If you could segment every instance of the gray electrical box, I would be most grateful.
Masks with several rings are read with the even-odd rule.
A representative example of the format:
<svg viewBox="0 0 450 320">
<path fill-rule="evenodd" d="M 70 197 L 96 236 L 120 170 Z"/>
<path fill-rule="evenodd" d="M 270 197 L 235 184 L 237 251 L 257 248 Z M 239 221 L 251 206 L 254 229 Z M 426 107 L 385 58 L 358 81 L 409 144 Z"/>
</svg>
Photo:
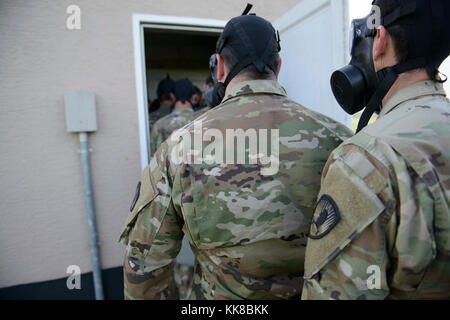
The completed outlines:
<svg viewBox="0 0 450 320">
<path fill-rule="evenodd" d="M 97 130 L 96 112 L 95 93 L 87 91 L 65 91 L 64 94 L 65 107 L 67 131 L 70 132 L 93 132 Z"/>
</svg>

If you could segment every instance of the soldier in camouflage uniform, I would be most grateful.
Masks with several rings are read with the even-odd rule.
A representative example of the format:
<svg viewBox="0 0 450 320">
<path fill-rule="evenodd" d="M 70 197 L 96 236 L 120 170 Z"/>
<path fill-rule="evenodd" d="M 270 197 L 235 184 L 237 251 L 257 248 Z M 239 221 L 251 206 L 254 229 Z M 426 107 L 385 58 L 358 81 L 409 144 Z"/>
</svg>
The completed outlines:
<svg viewBox="0 0 450 320">
<path fill-rule="evenodd" d="M 228 83 L 222 104 L 204 114 L 194 122 L 177 131 L 159 148 L 148 167 L 144 170 L 140 187 L 121 236 L 121 241 L 127 245 L 124 266 L 125 299 L 176 299 L 172 275 L 173 262 L 179 251 L 182 237 L 186 235 L 196 256 L 194 281 L 190 299 L 299 299 L 301 292 L 306 235 L 319 189 L 321 171 L 331 151 L 351 135 L 350 130 L 326 116 L 310 110 L 287 98 L 286 93 L 276 80 L 281 64 L 275 31 L 269 22 L 252 14 L 231 19 L 220 36 L 217 56 L 219 81 L 223 81 L 235 68 L 229 61 L 235 59 L 239 61 L 246 52 L 237 32 L 247 35 L 256 54 L 253 60 L 236 72 L 237 76 Z M 214 154 L 216 161 L 211 161 L 211 141 L 218 144 L 219 138 L 228 135 L 231 129 L 235 133 L 226 143 L 226 148 L 216 147 Z M 205 133 L 199 149 L 184 149 L 185 142 Z M 250 147 L 251 131 L 259 132 L 258 151 Z M 261 159 L 266 157 L 277 170 L 267 170 L 267 162 L 250 163 L 250 159 Z M 175 162 L 172 157 L 180 151 L 187 156 L 189 161 Z M 245 163 L 239 163 L 233 156 L 245 153 Z M 231 161 L 217 161 L 222 150 L 225 158 L 232 154 Z M 266 140 L 271 135 L 266 154 L 261 147 Z M 214 132 L 214 136 L 205 137 L 207 132 Z M 271 54 L 263 59 L 263 52 Z M 236 136 L 240 143 L 234 144 Z"/>
<path fill-rule="evenodd" d="M 174 89 L 175 103 L 174 109 L 171 113 L 160 119 L 154 124 L 151 133 L 151 151 L 153 155 L 162 143 L 176 130 L 191 122 L 194 118 L 193 117 L 194 111 L 190 102 L 193 91 L 192 83 L 187 79 L 176 81 Z"/>
<path fill-rule="evenodd" d="M 156 152 L 160 145 L 176 130 L 194 120 L 194 111 L 190 102 L 193 92 L 193 88 L 192 83 L 187 79 L 174 82 L 174 98 L 175 102 L 174 109 L 171 113 L 157 121 L 154 125 L 151 132 L 151 148 L 152 156 Z M 179 299 L 185 299 L 189 296 L 193 278 L 193 267 L 188 265 L 176 262 L 174 266 L 174 279 L 178 293 Z M 190 251 L 189 246 L 185 249 Z"/>
<path fill-rule="evenodd" d="M 200 117 L 206 113 L 207 112 L 211 110 L 212 109 L 208 106 L 206 107 L 205 107 L 194 112 L 193 118 L 196 119 Z"/>
<path fill-rule="evenodd" d="M 175 82 L 167 74 L 167 77 L 159 82 L 157 90 L 157 99 L 152 103 L 150 107 L 149 118 L 149 130 L 151 131 L 155 122 L 162 118 L 171 113 L 173 105 L 175 101 L 174 90 L 175 86 Z"/>
<path fill-rule="evenodd" d="M 376 122 L 358 133 L 333 152 L 324 169 L 321 190 L 311 226 L 306 253 L 303 299 L 450 299 L 450 103 L 441 83 L 430 79 L 436 79 L 436 69 L 430 69 L 430 75 L 424 68 L 401 75 L 383 101 L 383 106 Z M 373 59 L 376 70 L 382 70 L 387 60 L 399 63 L 398 58 L 403 51 L 393 45 L 406 41 L 397 34 L 393 37 L 383 25 L 378 28 L 373 45 Z M 380 8 L 384 17 L 399 7 L 393 0 L 375 2 Z M 436 63 L 437 67 L 449 53 L 447 44 L 446 51 Z M 428 1 L 434 6 L 439 0 Z M 419 15 L 427 10 L 417 10 Z M 447 6 L 446 17 L 450 14 Z"/>
</svg>

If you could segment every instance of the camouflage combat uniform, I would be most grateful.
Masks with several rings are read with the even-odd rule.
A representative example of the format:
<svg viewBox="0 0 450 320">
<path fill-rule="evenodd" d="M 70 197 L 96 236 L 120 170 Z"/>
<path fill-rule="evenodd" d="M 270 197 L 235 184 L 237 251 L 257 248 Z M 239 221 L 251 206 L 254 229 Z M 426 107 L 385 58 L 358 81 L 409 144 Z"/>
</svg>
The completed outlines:
<svg viewBox="0 0 450 320">
<path fill-rule="evenodd" d="M 193 118 L 196 119 L 203 115 L 207 112 L 211 110 L 211 108 L 207 106 L 207 107 L 202 108 L 194 112 Z"/>
<path fill-rule="evenodd" d="M 151 153 L 153 156 L 161 144 L 176 130 L 191 122 L 196 117 L 193 109 L 186 108 L 174 110 L 174 111 L 155 122 L 151 131 Z M 193 267 L 191 266 L 179 263 L 175 263 L 174 270 L 174 278 L 178 295 L 180 299 L 186 299 L 189 295 L 193 279 Z"/>
<path fill-rule="evenodd" d="M 165 104 L 161 104 L 158 110 L 154 111 L 149 113 L 149 128 L 150 132 L 152 130 L 155 123 L 160 119 L 166 116 L 171 113 L 172 105 L 172 103 L 163 103 Z"/>
<path fill-rule="evenodd" d="M 430 81 L 425 81 L 400 90 L 390 98 L 382 110 L 377 121 L 346 142 L 333 152 L 324 170 L 318 204 L 313 218 L 306 252 L 305 281 L 302 299 L 419 299 L 450 298 L 450 215 L 449 206 L 450 184 L 450 103 L 441 84 Z"/>
<path fill-rule="evenodd" d="M 190 108 L 184 108 L 180 109 L 176 109 L 169 114 L 155 122 L 151 131 L 151 154 L 153 155 L 162 143 L 176 130 L 182 127 L 187 124 L 193 120 L 194 111 Z"/>
<path fill-rule="evenodd" d="M 179 131 L 162 144 L 149 165 L 143 172 L 141 189 L 136 198 L 136 203 L 126 222 L 120 240 L 127 245 L 124 266 L 125 298 L 130 299 L 174 299 L 172 274 L 173 262 L 179 251 L 183 234 L 187 236 L 196 257 L 194 282 L 190 299 L 299 299 L 301 292 L 306 236 L 319 188 L 321 172 L 332 150 L 353 134 L 349 129 L 327 117 L 307 109 L 287 98 L 283 89 L 276 81 L 257 80 L 238 83 L 232 88 L 222 104 L 183 128 L 193 136 L 199 131 L 195 123 L 201 122 L 203 130 L 213 129 L 224 134 L 227 129 L 279 130 L 279 143 L 269 144 L 272 151 L 279 147 L 279 159 L 274 160 L 279 166 L 278 172 L 272 175 L 262 175 L 262 164 L 209 164 L 203 157 L 200 164 L 183 163 L 176 165 L 169 157 L 183 141 L 174 138 Z M 211 142 L 204 142 L 200 147 L 204 153 Z"/>
</svg>

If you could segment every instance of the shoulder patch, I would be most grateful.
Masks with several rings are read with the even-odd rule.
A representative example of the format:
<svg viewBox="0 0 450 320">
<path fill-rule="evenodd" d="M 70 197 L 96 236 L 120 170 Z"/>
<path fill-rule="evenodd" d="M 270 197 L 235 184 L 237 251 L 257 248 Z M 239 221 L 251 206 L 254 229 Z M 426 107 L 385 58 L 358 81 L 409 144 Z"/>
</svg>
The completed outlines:
<svg viewBox="0 0 450 320">
<path fill-rule="evenodd" d="M 322 182 L 319 200 L 313 216 L 310 233 L 305 252 L 304 279 L 310 279 L 333 259 L 338 254 L 357 236 L 382 213 L 385 207 L 377 195 L 370 187 L 367 182 L 363 179 L 340 158 L 331 164 Z"/>
<path fill-rule="evenodd" d="M 130 212 L 132 212 L 139 198 L 141 185 L 141 183 L 139 180 L 137 187 L 135 195 L 130 207 Z"/>
<path fill-rule="evenodd" d="M 151 174 L 149 166 L 144 169 L 142 176 L 141 182 L 139 182 L 137 187 L 136 194 L 133 200 L 131 207 L 131 212 L 127 218 L 119 239 L 119 242 L 127 244 L 128 240 L 127 241 L 128 235 L 133 227 L 141 210 L 153 201 L 157 197 L 159 193 L 156 187 Z"/>
<path fill-rule="evenodd" d="M 312 239 L 320 239 L 327 235 L 337 224 L 341 219 L 339 209 L 337 205 L 330 195 L 324 194 L 317 203 L 315 207 L 314 214 L 312 220 L 308 237 Z"/>
</svg>

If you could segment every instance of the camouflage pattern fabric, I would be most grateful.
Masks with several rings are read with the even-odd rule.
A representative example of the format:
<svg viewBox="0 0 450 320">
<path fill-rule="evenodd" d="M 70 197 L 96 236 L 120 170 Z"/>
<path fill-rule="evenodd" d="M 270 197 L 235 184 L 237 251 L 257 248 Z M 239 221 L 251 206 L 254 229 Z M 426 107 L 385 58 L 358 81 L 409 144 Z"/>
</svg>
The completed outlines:
<svg viewBox="0 0 450 320">
<path fill-rule="evenodd" d="M 363 130 L 334 151 L 324 170 L 318 205 L 313 220 L 310 233 L 314 238 L 309 239 L 306 252 L 305 279 L 302 299 L 450 299 L 450 214 L 449 207 L 450 185 L 450 103 L 441 84 L 426 80 L 401 90 L 392 96 L 383 108 L 377 121 Z M 331 222 L 338 216 L 337 211 L 340 215 L 340 221 L 333 227 Z M 338 209 L 334 210 L 331 198 Z"/>
<path fill-rule="evenodd" d="M 202 108 L 194 112 L 193 118 L 196 119 L 203 115 L 207 112 L 211 110 L 211 108 L 207 106 L 207 107 Z"/>
<path fill-rule="evenodd" d="M 180 300 L 186 300 L 190 297 L 192 289 L 194 270 L 195 269 L 191 266 L 175 262 L 174 267 L 174 279 L 176 287 L 178 290 L 178 295 Z"/>
<path fill-rule="evenodd" d="M 175 109 L 171 113 L 160 119 L 154 124 L 151 130 L 151 140 L 150 144 L 151 148 L 151 154 L 153 155 L 161 144 L 168 139 L 171 134 L 176 130 L 191 122 L 194 118 L 193 119 L 194 112 L 192 108 L 184 108 L 180 109 Z"/>
<path fill-rule="evenodd" d="M 176 138 L 180 131 L 175 132 L 158 150 L 142 176 L 142 186 L 120 238 L 127 246 L 124 264 L 125 298 L 130 299 L 177 299 L 172 271 L 175 258 L 180 250 L 183 234 L 187 236 L 196 257 L 194 279 L 190 299 L 299 299 L 301 294 L 306 236 L 319 189 L 321 172 L 332 150 L 353 134 L 349 129 L 329 118 L 306 108 L 288 99 L 283 89 L 276 81 L 266 80 L 239 82 L 230 91 L 220 106 L 214 108 L 183 128 L 192 136 L 208 129 L 213 129 L 225 135 L 227 130 L 279 130 L 279 141 L 274 140 L 268 143 L 268 150 L 279 150 L 279 159 L 272 159 L 279 167 L 272 175 L 262 170 L 265 166 L 260 163 L 250 164 L 208 162 L 206 155 L 212 139 L 201 144 L 200 165 L 187 161 L 175 165 L 170 155 L 186 141 Z M 228 140 L 223 154 L 236 151 L 239 144 L 230 144 Z M 262 156 L 250 152 L 246 153 L 246 159 Z M 202 130 L 198 130 L 197 124 L 202 123 Z M 247 150 L 247 143 L 240 150 Z"/>
<path fill-rule="evenodd" d="M 172 132 L 182 127 L 194 119 L 194 112 L 192 109 L 184 108 L 175 110 L 171 113 L 160 119 L 153 125 L 151 133 L 151 154 L 153 155 L 161 144 L 163 142 L 169 137 Z M 193 276 L 194 275 L 192 267 L 178 263 L 175 263 L 174 270 L 174 279 L 179 299 L 183 300 L 189 297 Z"/>
<path fill-rule="evenodd" d="M 166 116 L 171 113 L 172 105 L 172 103 L 165 103 L 161 104 L 158 110 L 154 111 L 149 113 L 149 128 L 150 132 L 152 130 L 155 123 L 160 119 Z"/>
</svg>

